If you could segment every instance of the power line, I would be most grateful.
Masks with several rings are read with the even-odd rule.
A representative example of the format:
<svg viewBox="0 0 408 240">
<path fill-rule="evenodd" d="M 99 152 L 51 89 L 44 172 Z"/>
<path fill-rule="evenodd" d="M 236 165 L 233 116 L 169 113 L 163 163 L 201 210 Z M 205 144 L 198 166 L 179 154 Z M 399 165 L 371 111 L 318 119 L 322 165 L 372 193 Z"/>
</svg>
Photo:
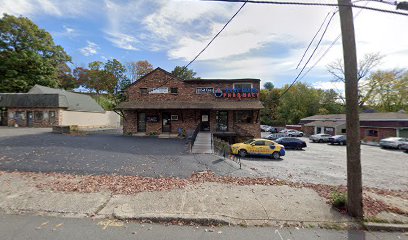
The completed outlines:
<svg viewBox="0 0 408 240">
<path fill-rule="evenodd" d="M 341 34 L 339 34 L 332 42 L 329 46 L 316 62 L 306 71 L 300 79 L 300 80 L 304 78 L 314 67 L 318 64 L 329 51 L 341 37 Z M 358 13 L 354 16 L 354 20 L 355 19 L 359 16 L 363 9 L 360 9 Z M 369 1 L 367 1 L 366 5 L 368 5 Z"/>
<path fill-rule="evenodd" d="M 328 13 L 324 19 L 324 20 L 320 26 L 318 30 L 313 37 L 306 49 L 299 62 L 296 67 L 297 70 L 299 66 L 303 60 L 310 47 L 314 41 L 316 37 L 324 25 L 324 24 L 326 21 L 330 13 L 329 11 Z"/>
<path fill-rule="evenodd" d="M 193 59 L 184 67 L 182 71 L 186 69 L 190 65 L 207 49 L 211 44 L 220 34 L 228 25 L 238 14 L 247 3 L 249 1 L 244 1 L 244 2 L 240 8 L 237 11 L 227 22 L 221 29 L 210 41 Z"/>
<path fill-rule="evenodd" d="M 278 99 L 279 99 L 289 91 L 294 85 L 298 80 L 300 76 L 314 55 L 326 33 L 331 22 L 337 11 L 335 13 L 334 11 L 330 18 L 326 25 L 326 26 L 319 40 L 312 53 L 309 57 L 308 59 L 301 70 L 293 81 L 285 91 L 280 95 Z"/>
<path fill-rule="evenodd" d="M 357 5 L 353 4 L 350 5 L 346 4 L 325 3 L 307 2 L 302 2 L 282 1 L 264 1 L 244 0 L 203 0 L 205 1 L 226 2 L 242 2 L 260 4 L 264 4 L 285 5 L 291 5 L 312 6 L 325 6 L 338 7 L 343 6 L 357 8 L 363 9 L 380 12 L 408 16 L 408 13 L 405 13 L 397 11 L 388 10 L 370 7 Z"/>
</svg>

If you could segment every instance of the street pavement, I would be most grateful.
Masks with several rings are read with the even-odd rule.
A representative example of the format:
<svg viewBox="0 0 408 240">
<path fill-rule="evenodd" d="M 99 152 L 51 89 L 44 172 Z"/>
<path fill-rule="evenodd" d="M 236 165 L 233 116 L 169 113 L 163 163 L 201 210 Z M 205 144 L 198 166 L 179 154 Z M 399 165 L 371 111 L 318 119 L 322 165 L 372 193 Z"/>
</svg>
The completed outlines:
<svg viewBox="0 0 408 240">
<path fill-rule="evenodd" d="M 185 239 L 232 239 L 236 240 L 259 239 L 284 240 L 314 240 L 318 239 L 327 240 L 408 240 L 407 234 L 399 232 L 370 232 L 358 230 L 338 230 L 299 228 L 261 227 L 233 227 L 223 226 L 219 227 L 166 225 L 120 221 L 105 219 L 89 219 L 65 218 L 38 216 L 18 215 L 8 215 L 0 214 L 0 231 L 2 240 L 25 240 L 32 239 L 53 240 L 58 239 L 62 240 L 81 239 L 97 240 L 104 239 Z"/>
<path fill-rule="evenodd" d="M 0 128 L 0 170 L 13 171 L 52 172 L 89 175 L 111 174 L 150 177 L 172 177 L 189 178 L 193 172 L 210 170 L 220 175 L 227 175 L 238 170 L 237 166 L 229 164 L 224 161 L 219 161 L 218 157 L 211 155 L 190 154 L 185 141 L 181 139 L 160 139 L 152 137 L 131 137 L 123 136 L 118 132 L 97 132 L 82 136 L 74 136 L 51 133 L 49 129 L 11 128 Z M 242 175 L 248 174 L 241 170 Z"/>
</svg>

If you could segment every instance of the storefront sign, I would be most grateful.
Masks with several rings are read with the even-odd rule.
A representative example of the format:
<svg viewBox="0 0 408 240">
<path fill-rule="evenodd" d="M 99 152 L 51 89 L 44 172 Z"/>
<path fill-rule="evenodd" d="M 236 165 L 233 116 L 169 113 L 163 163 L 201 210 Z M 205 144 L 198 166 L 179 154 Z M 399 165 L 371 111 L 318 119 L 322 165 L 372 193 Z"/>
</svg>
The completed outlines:
<svg viewBox="0 0 408 240">
<path fill-rule="evenodd" d="M 196 89 L 196 94 L 203 94 L 214 93 L 214 88 L 210 87 L 199 87 L 197 88 Z"/>
<path fill-rule="evenodd" d="M 236 98 L 240 99 L 245 98 L 257 98 L 258 96 L 258 90 L 255 88 L 228 88 L 223 91 L 222 90 L 218 88 L 215 92 L 215 96 L 217 97 L 232 98 Z"/>
<path fill-rule="evenodd" d="M 146 119 L 147 122 L 155 122 L 153 123 L 159 122 L 159 116 L 147 116 Z"/>
<path fill-rule="evenodd" d="M 149 94 L 164 94 L 169 93 L 169 88 L 167 87 L 161 87 L 157 88 L 150 88 L 149 90 Z"/>
<path fill-rule="evenodd" d="M 178 115 L 171 115 L 171 121 L 178 121 Z"/>
</svg>

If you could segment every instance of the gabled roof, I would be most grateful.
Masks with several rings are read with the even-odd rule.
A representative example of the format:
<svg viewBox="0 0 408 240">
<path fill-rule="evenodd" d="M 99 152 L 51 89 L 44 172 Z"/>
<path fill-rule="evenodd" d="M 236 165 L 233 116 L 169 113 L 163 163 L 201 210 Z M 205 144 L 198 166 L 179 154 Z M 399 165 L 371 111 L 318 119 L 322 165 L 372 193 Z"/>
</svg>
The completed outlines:
<svg viewBox="0 0 408 240">
<path fill-rule="evenodd" d="M 173 75 L 169 72 L 159 67 L 157 67 L 157 68 L 148 73 L 141 77 L 137 80 L 125 88 L 126 89 L 138 83 L 142 80 L 150 75 L 155 72 L 160 71 L 161 71 L 170 76 L 178 80 L 183 81 L 183 80 Z"/>
<path fill-rule="evenodd" d="M 260 79 L 252 78 L 246 78 L 228 79 L 223 79 L 219 78 L 211 79 L 206 79 L 201 78 L 197 79 L 188 79 L 183 81 L 188 83 L 201 82 L 252 82 L 256 81 L 257 82 L 261 81 Z"/>
<path fill-rule="evenodd" d="M 305 124 L 305 126 L 309 126 L 326 127 L 335 127 L 344 125 L 347 123 L 344 121 L 315 121 Z"/>
<path fill-rule="evenodd" d="M 359 113 L 360 121 L 408 121 L 408 114 L 403 112 L 384 112 L 380 113 Z M 336 121 L 341 120 L 345 121 L 346 119 L 346 115 L 344 114 L 330 114 L 328 115 L 316 115 L 308 117 L 301 119 L 301 121 L 310 121 L 329 120 Z"/>
<path fill-rule="evenodd" d="M 90 96 L 71 92 L 60 89 L 56 89 L 43 86 L 39 85 L 35 85 L 34 87 L 29 90 L 28 94 L 35 96 L 36 94 L 40 99 L 40 95 L 50 95 L 54 94 L 58 95 L 58 106 L 66 108 L 70 111 L 95 112 L 105 112 L 103 108 Z M 35 107 L 37 106 L 32 106 Z"/>
</svg>

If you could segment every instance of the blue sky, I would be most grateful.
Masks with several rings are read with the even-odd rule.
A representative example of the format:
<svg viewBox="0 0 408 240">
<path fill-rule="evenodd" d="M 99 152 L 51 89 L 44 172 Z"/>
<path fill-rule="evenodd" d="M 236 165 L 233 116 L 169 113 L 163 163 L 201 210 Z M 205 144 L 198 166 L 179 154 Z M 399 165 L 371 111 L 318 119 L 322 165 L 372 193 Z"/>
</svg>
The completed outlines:
<svg viewBox="0 0 408 240">
<path fill-rule="evenodd" d="M 92 61 L 104 61 L 115 58 L 124 63 L 141 60 L 147 60 L 155 66 L 171 71 L 175 66 L 187 64 L 208 42 L 234 13 L 240 7 L 241 3 L 221 3 L 192 0 L 141 0 L 129 1 L 97 0 L 81 1 L 77 0 L 65 1 L 39 0 L 0 0 L 0 13 L 5 13 L 29 17 L 38 25 L 51 33 L 56 43 L 62 46 L 72 58 L 74 66 L 85 66 Z M 309 42 L 327 14 L 336 9 L 328 7 L 303 7 L 247 4 L 235 19 L 198 60 L 191 65 L 201 78 L 240 78 L 249 77 L 260 78 L 263 82 L 270 81 L 279 87 L 291 82 L 297 74 L 296 66 Z M 364 10 L 355 19 L 358 54 L 360 58 L 366 53 L 379 52 L 385 56 L 379 69 L 408 68 L 408 31 L 402 31 L 408 27 L 408 17 L 374 12 Z M 342 56 L 341 41 L 338 41 L 330 51 L 302 81 L 324 89 L 335 88 L 342 92 L 343 84 L 333 84 L 325 66 Z M 321 45 L 309 65 L 313 65 L 340 32 L 338 14 L 333 20 Z M 368 6 L 389 9 L 394 7 L 383 4 L 369 3 Z M 338 2 L 333 0 L 323 0 L 319 2 Z"/>
</svg>

